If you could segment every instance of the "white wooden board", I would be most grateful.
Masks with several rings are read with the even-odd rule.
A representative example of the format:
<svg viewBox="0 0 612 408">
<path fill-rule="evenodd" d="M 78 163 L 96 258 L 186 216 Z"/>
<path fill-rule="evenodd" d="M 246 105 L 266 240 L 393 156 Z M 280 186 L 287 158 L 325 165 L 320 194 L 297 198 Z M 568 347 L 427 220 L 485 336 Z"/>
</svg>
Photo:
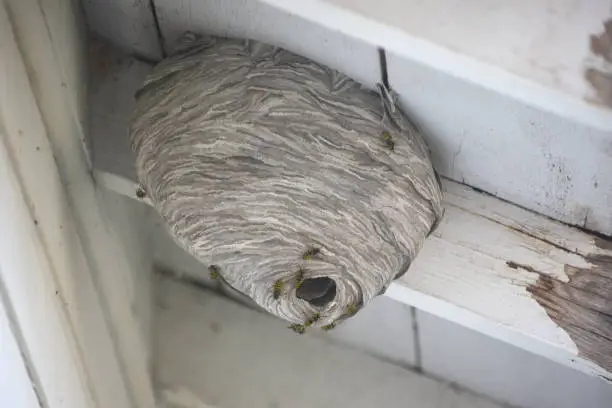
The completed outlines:
<svg viewBox="0 0 612 408">
<path fill-rule="evenodd" d="M 525 103 L 608 130 L 612 129 L 612 96 L 609 76 L 612 72 L 609 39 L 612 35 L 612 11 L 609 0 L 578 1 L 574 0 L 525 0 L 501 3 L 494 0 L 445 1 L 389 0 L 235 0 L 230 2 L 218 0 L 153 0 L 153 4 L 162 28 L 161 38 L 169 45 L 182 30 L 195 28 L 234 35 L 242 33 L 263 40 L 272 33 L 274 43 L 290 48 L 292 44 L 317 41 L 321 38 L 309 30 L 303 18 L 320 25 L 423 63 L 451 75 L 513 97 Z M 156 30 L 153 9 L 147 0 L 82 0 L 90 28 L 117 45 L 156 59 L 160 56 L 159 34 Z M 285 12 L 274 11 L 261 1 Z M 327 46 L 324 41 L 318 44 L 322 49 Z"/>
<path fill-rule="evenodd" d="M 7 407 L 34 408 L 40 408 L 41 405 L 35 391 L 35 387 L 39 386 L 34 381 L 28 373 L 28 367 L 20 346 L 15 329 L 14 324 L 11 324 L 7 313 L 7 309 L 3 303 L 4 299 L 0 299 L 0 361 L 2 365 L 0 372 L 0 406 Z"/>
<path fill-rule="evenodd" d="M 607 61 L 602 55 L 610 52 L 609 43 L 595 52 L 590 37 L 604 34 L 604 23 L 612 18 L 612 11 L 609 0 L 578 1 L 574 0 L 525 0 L 506 2 L 491 0 L 435 0 L 431 1 L 405 0 L 301 0 L 261 0 L 265 2 L 333 29 L 385 48 L 404 57 L 416 60 L 446 73 L 510 96 L 528 104 L 608 130 L 612 129 L 612 96 L 610 83 L 604 80 L 599 83 L 587 78 L 587 68 L 594 67 L 602 75 L 610 75 L 610 54 Z"/>
<path fill-rule="evenodd" d="M 333 68 L 341 70 L 368 87 L 374 88 L 381 76 L 376 47 L 367 43 L 329 29 L 318 24 L 256 0 L 155 0 L 161 30 L 166 43 L 166 48 L 170 50 L 178 37 L 186 31 L 211 34 L 228 37 L 249 38 L 280 46 L 299 54 L 312 58 Z"/>
<path fill-rule="evenodd" d="M 108 40 L 128 52 L 143 58 L 154 60 L 159 60 L 162 56 L 162 45 L 158 36 L 150 0 L 80 0 L 82 4 L 89 29 L 94 33 Z"/>
<path fill-rule="evenodd" d="M 612 384 L 560 365 L 554 362 L 483 335 L 479 333 L 424 312 L 417 312 L 423 371 L 438 378 L 443 378 L 507 403 L 514 407 L 529 408 L 609 408 L 612 400 Z"/>
<path fill-rule="evenodd" d="M 389 53 L 388 58 L 389 81 L 399 96 L 404 108 L 426 133 L 436 169 L 444 176 L 482 189 L 504 199 L 568 223 L 608 234 L 612 233 L 612 131 L 605 131 L 532 107 L 501 94 L 455 78 L 414 61 Z"/>
<path fill-rule="evenodd" d="M 37 391 L 45 406 L 84 408 L 110 403 L 111 399 L 116 407 L 129 407 L 128 393 L 123 382 L 112 342 L 91 277 L 49 140 L 46 127 L 31 85 L 35 81 L 27 75 L 34 73 L 29 58 L 34 53 L 50 75 L 55 72 L 52 68 L 56 56 L 49 45 L 49 27 L 57 29 L 51 12 L 44 18 L 40 3 L 27 0 L 18 2 L 8 1 L 0 4 L 0 74 L 4 80 L 0 83 L 0 149 L 2 203 L 0 237 L 0 278 L 5 305 L 10 305 L 14 324 L 19 327 L 19 335 L 37 384 Z M 65 25 L 60 28 L 69 32 L 76 27 L 70 22 L 71 7 L 62 9 Z M 78 56 L 77 50 L 65 43 L 62 57 Z M 50 81 L 60 87 L 62 81 Z M 75 77 L 65 83 L 76 83 Z"/>
<path fill-rule="evenodd" d="M 214 293 L 163 277 L 158 285 L 155 365 L 158 391 L 171 408 L 231 407 L 236 408 L 298 408 L 331 406 L 356 408 L 377 406 L 393 408 L 411 406 L 423 408 L 502 408 L 493 402 L 353 350 L 335 345 L 309 334 L 300 336 L 287 329 L 286 323 L 272 317 L 240 306 Z"/>
<path fill-rule="evenodd" d="M 594 236 L 447 180 L 443 183 L 447 213 L 439 229 L 427 242 L 407 274 L 392 285 L 386 295 L 465 325 L 591 374 L 606 375 L 612 368 L 612 363 L 606 353 L 612 354 L 612 343 L 604 339 L 611 322 L 605 315 L 586 313 L 583 321 L 573 322 L 597 333 L 596 339 L 585 337 L 566 327 L 571 322 L 559 320 L 559 314 L 542 306 L 551 306 L 551 302 L 540 293 L 542 284 L 560 285 L 559 290 L 573 289 L 575 271 L 582 268 L 578 276 L 591 278 L 599 263 L 594 257 L 612 255 L 609 249 L 603 249 L 608 243 Z M 137 199 L 132 157 L 127 140 L 127 113 L 133 106 L 132 94 L 138 87 L 122 77 L 134 78 L 148 70 L 145 64 L 121 62 L 114 67 L 108 77 L 120 79 L 99 83 L 93 96 L 92 111 L 107 118 L 93 133 L 95 176 L 98 182 L 117 192 Z M 193 261 L 181 262 L 174 253 L 165 264 L 200 280 L 205 280 L 206 271 Z M 569 316 L 576 317 L 576 310 L 566 310 Z M 608 280 L 611 272 L 609 268 L 602 274 Z M 568 306 L 581 308 L 580 301 Z M 552 302 L 557 308 L 569 305 Z M 114 96 L 106 101 L 104 95 Z M 118 85 L 115 94 L 110 90 Z M 97 97 L 106 102 L 95 102 Z M 553 279 L 553 284 L 542 279 Z M 602 310 L 610 307 L 604 303 Z"/>
<path fill-rule="evenodd" d="M 10 128 L 5 120 L 19 174 L 21 186 L 36 221 L 54 282 L 57 287 L 51 294 L 69 314 L 67 323 L 76 336 L 74 361 L 85 360 L 87 376 L 81 378 L 93 394 L 92 401 L 101 406 L 132 407 L 151 407 L 154 403 L 148 360 L 148 334 L 141 330 L 133 289 L 142 265 L 135 262 L 134 253 L 140 246 L 121 247 L 121 236 L 110 225 L 108 210 L 96 187 L 82 142 L 87 131 L 82 127 L 86 120 L 82 88 L 87 79 L 85 47 L 87 39 L 80 37 L 78 5 L 72 0 L 37 1 L 33 0 L 8 0 L 6 5 L 15 24 L 13 28 L 25 65 L 20 71 L 14 67 L 6 77 L 7 92 L 0 93 L 6 100 L 1 103 L 3 109 L 9 109 Z M 17 53 L 1 60 L 15 64 L 22 63 Z M 75 407 L 86 407 L 84 402 Z"/>
</svg>

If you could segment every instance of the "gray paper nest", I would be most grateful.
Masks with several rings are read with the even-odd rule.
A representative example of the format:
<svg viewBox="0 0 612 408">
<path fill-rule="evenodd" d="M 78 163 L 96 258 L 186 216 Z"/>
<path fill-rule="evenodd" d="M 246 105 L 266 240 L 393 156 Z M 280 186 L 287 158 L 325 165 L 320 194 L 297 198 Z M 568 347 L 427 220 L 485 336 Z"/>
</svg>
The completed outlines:
<svg viewBox="0 0 612 408">
<path fill-rule="evenodd" d="M 430 231 L 442 215 L 441 194 L 425 142 L 384 89 L 374 93 L 343 74 L 285 50 L 249 40 L 185 37 L 182 50 L 158 64 L 139 92 L 130 131 L 139 180 L 176 241 L 203 263 L 203 274 L 209 270 L 271 313 L 292 322 L 299 332 L 308 326 L 330 328 L 386 290 L 393 279 L 405 273 Z"/>
</svg>

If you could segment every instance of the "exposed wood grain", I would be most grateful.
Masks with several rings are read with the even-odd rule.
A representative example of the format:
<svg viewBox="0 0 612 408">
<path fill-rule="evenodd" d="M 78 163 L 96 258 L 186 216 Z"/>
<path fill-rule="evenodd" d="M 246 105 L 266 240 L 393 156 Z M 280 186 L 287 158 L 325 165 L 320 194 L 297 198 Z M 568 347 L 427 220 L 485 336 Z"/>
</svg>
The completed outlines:
<svg viewBox="0 0 612 408">
<path fill-rule="evenodd" d="M 568 333 L 581 355 L 610 371 L 612 368 L 610 356 L 612 356 L 612 317 L 612 267 L 610 266 L 612 242 L 557 223 L 520 208 L 506 205 L 501 209 L 498 200 L 490 196 L 479 199 L 478 214 L 501 224 L 519 233 L 530 236 L 560 250 L 580 254 L 589 265 L 580 268 L 566 263 L 564 269 L 568 279 L 559 279 L 536 268 L 529 264 L 522 264 L 512 260 L 506 261 L 506 265 L 510 268 L 537 275 L 537 280 L 527 286 L 527 290 L 546 311 L 550 318 Z M 464 201 L 462 197 L 472 194 L 463 185 L 448 186 L 453 193 L 452 203 L 469 210 L 471 201 Z"/>
<path fill-rule="evenodd" d="M 527 335 L 542 339 L 556 337 L 555 343 L 571 350 L 609 371 L 612 342 L 612 321 L 611 316 L 612 282 L 610 242 L 485 195 L 480 195 L 467 186 L 446 182 L 444 186 L 448 220 L 434 235 L 446 241 L 429 240 L 409 273 L 401 281 L 409 287 L 448 301 L 496 321 Z M 474 218 L 462 227 L 455 223 L 462 217 L 451 209 L 459 208 Z M 445 261 L 438 262 L 440 266 L 447 264 L 444 271 L 437 271 L 433 252 L 440 252 L 445 249 Z M 551 318 L 555 325 L 548 328 L 543 311 Z M 478 296 L 460 296 L 450 291 L 460 291 Z M 470 260 L 463 268 L 457 266 L 464 260 Z M 480 286 L 487 281 L 491 283 L 490 288 Z M 473 231 L 473 238 L 468 239 L 469 231 Z M 453 262 L 453 252 L 459 254 Z M 543 309 L 534 307 L 536 301 Z M 451 231 L 448 225 L 452 222 L 454 227 Z M 455 242 L 457 246 L 449 246 L 449 242 Z M 493 273 L 497 279 L 490 280 Z"/>
<path fill-rule="evenodd" d="M 586 257 L 591 264 L 589 268 L 578 268 L 567 265 L 566 270 L 569 276 L 569 282 L 562 282 L 538 271 L 534 270 L 539 276 L 535 283 L 528 286 L 527 291 L 532 294 L 540 305 L 545 308 L 551 319 L 567 332 L 576 344 L 579 354 L 612 372 L 612 256 L 600 255 Z M 518 269 L 526 266 L 517 265 Z"/>
<path fill-rule="evenodd" d="M 524 270 L 516 270 L 506 265 L 507 260 L 514 259 L 523 264 L 531 264 L 562 281 L 568 280 L 563 268 L 566 263 L 588 266 L 580 256 L 563 251 L 461 209 L 455 208 L 445 200 L 446 216 L 435 233 L 428 239 L 407 274 L 396 282 L 397 288 L 387 294 L 401 301 L 410 302 L 411 291 L 415 291 L 472 313 L 504 327 L 534 339 L 545 340 L 574 353 L 576 348 L 569 336 L 548 318 L 545 312 L 526 291 L 526 287 L 537 280 L 537 274 Z M 426 310 L 456 320 L 452 315 L 456 311 L 435 312 L 442 305 L 420 306 Z M 500 337 L 507 336 L 501 332 Z"/>
</svg>

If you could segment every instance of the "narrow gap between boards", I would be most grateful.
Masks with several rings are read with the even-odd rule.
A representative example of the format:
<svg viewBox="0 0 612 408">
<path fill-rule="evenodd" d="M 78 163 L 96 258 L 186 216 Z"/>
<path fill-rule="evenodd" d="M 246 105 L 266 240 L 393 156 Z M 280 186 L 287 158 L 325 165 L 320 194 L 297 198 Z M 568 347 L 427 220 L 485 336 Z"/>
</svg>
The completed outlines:
<svg viewBox="0 0 612 408">
<path fill-rule="evenodd" d="M 384 48 L 380 47 L 378 49 L 379 62 L 381 78 L 381 81 L 383 85 L 387 90 L 391 89 L 389 84 L 388 75 L 387 65 L 386 52 Z"/>
<path fill-rule="evenodd" d="M 412 322 L 412 329 L 414 349 L 414 366 L 413 368 L 416 372 L 421 373 L 423 372 L 422 361 L 422 353 L 420 341 L 420 336 L 418 320 L 418 315 L 416 307 L 410 305 L 410 311 Z"/>
<path fill-rule="evenodd" d="M 166 58 L 167 54 L 165 46 L 165 41 L 163 33 L 161 28 L 157 11 L 155 3 L 155 0 L 149 0 L 149 7 L 151 11 L 159 45 L 160 50 L 161 52 L 162 58 Z"/>
</svg>

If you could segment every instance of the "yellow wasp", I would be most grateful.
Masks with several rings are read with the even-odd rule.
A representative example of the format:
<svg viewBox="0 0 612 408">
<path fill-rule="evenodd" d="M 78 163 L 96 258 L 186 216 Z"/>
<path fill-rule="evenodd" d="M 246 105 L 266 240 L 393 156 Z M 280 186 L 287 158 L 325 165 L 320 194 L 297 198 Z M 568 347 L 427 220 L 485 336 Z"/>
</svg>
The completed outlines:
<svg viewBox="0 0 612 408">
<path fill-rule="evenodd" d="M 304 334 L 305 330 L 305 326 L 303 325 L 297 324 L 293 324 L 289 326 L 289 328 L 298 334 Z"/>
<path fill-rule="evenodd" d="M 297 289 L 301 286 L 304 281 L 304 278 L 306 270 L 304 268 L 300 267 L 294 280 L 294 288 Z"/>
<path fill-rule="evenodd" d="M 142 199 L 146 197 L 146 191 L 143 186 L 139 185 L 136 190 L 136 197 L 140 199 Z"/>
<path fill-rule="evenodd" d="M 307 320 L 304 325 L 306 327 L 310 327 L 311 325 L 319 320 L 320 320 L 320 315 L 319 313 L 315 313 L 312 317 Z"/>
<path fill-rule="evenodd" d="M 220 268 L 216 265 L 210 265 L 208 269 L 210 279 L 215 280 L 219 280 L 220 278 Z"/>
<path fill-rule="evenodd" d="M 336 323 L 334 322 L 331 323 L 327 325 L 325 325 L 321 327 L 322 330 L 327 331 L 334 329 L 336 327 Z"/>
<path fill-rule="evenodd" d="M 394 149 L 395 143 L 392 137 L 389 132 L 385 131 L 381 134 L 381 138 L 385 144 L 387 148 L 389 148 L 392 152 Z"/>
<path fill-rule="evenodd" d="M 302 258 L 304 260 L 309 260 L 315 257 L 320 254 L 321 251 L 320 248 L 313 247 L 308 249 L 303 253 Z"/>
<path fill-rule="evenodd" d="M 357 308 L 355 304 L 351 303 L 352 304 L 347 305 L 346 309 L 345 316 L 349 317 L 354 315 L 356 314 L 358 309 Z"/>
<path fill-rule="evenodd" d="M 283 288 L 283 281 L 280 279 L 279 279 L 275 281 L 272 287 L 272 291 L 274 299 L 278 300 L 281 295 Z"/>
</svg>

